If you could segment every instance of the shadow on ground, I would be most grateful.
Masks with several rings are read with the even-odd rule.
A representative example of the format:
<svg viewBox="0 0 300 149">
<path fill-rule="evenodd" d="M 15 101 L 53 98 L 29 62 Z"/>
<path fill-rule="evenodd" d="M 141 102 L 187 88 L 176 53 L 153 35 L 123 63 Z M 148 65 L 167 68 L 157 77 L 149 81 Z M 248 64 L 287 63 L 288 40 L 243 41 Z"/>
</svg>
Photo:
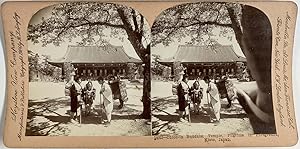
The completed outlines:
<svg viewBox="0 0 300 149">
<path fill-rule="evenodd" d="M 191 112 L 191 123 L 185 124 L 179 121 L 178 110 L 178 102 L 176 96 L 162 97 L 164 98 L 154 97 L 152 99 L 152 112 L 153 116 L 152 121 L 152 135 L 168 134 L 172 134 L 176 135 L 180 134 L 184 131 L 186 131 L 182 129 L 190 129 L 195 130 L 195 134 L 197 129 L 205 129 L 205 127 L 209 127 L 213 128 L 214 124 L 210 122 L 210 114 L 211 112 L 205 103 L 203 111 L 199 113 L 195 113 Z M 221 116 L 222 121 L 231 120 L 236 120 L 240 121 L 241 120 L 248 119 L 247 115 L 240 105 L 235 103 L 231 108 L 226 108 L 227 102 L 222 101 Z M 193 109 L 192 107 L 191 105 L 191 109 Z"/>
<path fill-rule="evenodd" d="M 26 136 L 37 136 L 60 135 L 64 135 L 66 136 L 70 134 L 72 130 L 69 126 L 74 125 L 70 121 L 70 100 L 65 97 L 61 97 L 57 98 L 52 98 L 54 99 L 46 98 L 42 99 L 37 102 L 36 100 L 29 100 L 28 116 L 26 130 Z M 137 109 L 138 105 L 130 104 L 125 104 L 122 109 L 118 109 L 118 102 L 114 103 L 114 108 L 112 116 L 112 121 L 117 120 L 119 121 L 122 120 L 130 121 L 139 119 L 142 120 L 140 116 L 141 111 Z M 90 124 L 99 125 L 103 125 L 101 120 L 106 119 L 106 116 L 104 112 L 96 107 L 95 107 L 89 115 L 82 114 L 82 121 L 81 125 Z"/>
</svg>

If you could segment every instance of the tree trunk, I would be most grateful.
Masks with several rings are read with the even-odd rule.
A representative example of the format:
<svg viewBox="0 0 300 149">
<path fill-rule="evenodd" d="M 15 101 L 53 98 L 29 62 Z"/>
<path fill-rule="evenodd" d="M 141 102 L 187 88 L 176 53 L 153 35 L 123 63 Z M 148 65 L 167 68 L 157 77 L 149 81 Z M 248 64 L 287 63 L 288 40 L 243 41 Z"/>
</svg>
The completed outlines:
<svg viewBox="0 0 300 149">
<path fill-rule="evenodd" d="M 247 65 L 250 70 L 253 77 L 256 81 L 258 86 L 258 97 L 264 100 L 257 100 L 256 104 L 266 112 L 273 112 L 272 100 L 271 93 L 272 88 L 271 85 L 271 63 L 272 41 L 272 34 L 271 25 L 268 18 L 264 13 L 257 9 L 253 7 L 247 6 L 242 6 L 242 14 L 241 25 L 243 29 L 243 32 L 241 32 L 241 28 L 237 22 L 238 22 L 233 10 L 234 9 L 228 8 L 229 15 L 231 19 L 232 23 L 232 27 L 235 33 L 236 39 L 247 59 Z"/>
<path fill-rule="evenodd" d="M 141 115 L 143 118 L 150 119 L 151 115 L 151 101 L 150 97 L 151 87 L 150 68 L 150 56 L 146 56 L 148 57 L 149 61 L 148 63 L 145 63 L 143 73 L 144 78 L 143 85 L 143 94 L 142 98 L 143 106 L 143 113 Z"/>
<path fill-rule="evenodd" d="M 270 22 L 267 16 L 261 11 L 253 7 L 244 5 L 246 6 L 242 6 L 242 10 L 241 27 L 238 23 L 238 19 L 234 14 L 234 10 L 231 8 L 227 8 L 232 23 L 232 27 L 235 33 L 236 39 L 247 59 L 247 66 L 250 70 L 253 77 L 256 81 L 258 88 L 255 92 L 255 96 L 252 97 L 252 99 L 259 108 L 270 116 L 274 118 L 273 105 L 271 91 L 272 91 L 271 80 L 271 63 L 272 41 L 272 30 Z M 252 125 L 256 133 L 276 133 L 276 129 L 268 129 L 268 132 L 265 132 L 263 125 L 270 128 L 275 128 L 275 121 L 273 120 L 265 123 L 260 120 L 255 116 L 251 110 L 249 110 L 242 97 L 240 97 L 239 101 L 248 114 Z"/>
<path fill-rule="evenodd" d="M 150 43 L 145 49 L 142 43 L 142 29 L 140 30 L 137 29 L 137 26 L 135 26 L 135 31 L 133 28 L 130 23 L 130 19 L 126 16 L 124 10 L 120 7 L 117 11 L 123 23 L 124 27 L 125 30 L 128 36 L 128 39 L 132 45 L 136 52 L 143 62 L 144 66 L 143 75 L 144 75 L 143 86 L 143 94 L 142 98 L 143 106 L 143 111 L 141 115 L 143 118 L 150 119 L 151 115 L 151 106 L 150 91 L 151 87 L 150 70 Z M 140 25 L 143 26 L 143 20 Z M 136 17 L 132 19 L 136 20 Z M 131 17 L 135 17 L 137 16 L 133 16 Z"/>
</svg>

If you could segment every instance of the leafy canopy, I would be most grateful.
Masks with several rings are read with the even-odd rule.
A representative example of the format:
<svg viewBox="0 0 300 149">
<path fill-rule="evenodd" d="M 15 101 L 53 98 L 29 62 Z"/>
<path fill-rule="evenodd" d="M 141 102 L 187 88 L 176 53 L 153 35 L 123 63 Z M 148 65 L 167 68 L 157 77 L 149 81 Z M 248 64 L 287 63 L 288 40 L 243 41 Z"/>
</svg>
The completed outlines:
<svg viewBox="0 0 300 149">
<path fill-rule="evenodd" d="M 74 2 L 70 3 L 64 3 L 52 6 L 51 14 L 45 14 L 39 23 L 30 23 L 28 29 L 28 39 L 34 43 L 40 43 L 44 46 L 51 44 L 58 46 L 64 42 L 71 42 L 73 39 L 80 38 L 79 45 L 105 45 L 109 44 L 109 38 L 117 38 L 123 40 L 127 38 L 131 43 L 133 43 L 129 37 L 133 35 L 139 36 L 135 38 L 135 44 L 139 42 L 139 47 L 133 45 L 139 56 L 141 57 L 143 53 L 142 53 L 150 43 L 150 28 L 145 19 L 139 12 L 126 6 L 108 3 L 86 2 Z"/>
<path fill-rule="evenodd" d="M 241 15 L 241 5 L 237 4 L 230 3 L 210 2 L 201 2 L 199 3 L 189 3 L 175 6 L 164 11 L 157 18 L 152 27 L 152 46 L 162 43 L 164 45 L 168 45 L 173 42 L 180 41 L 184 38 L 189 37 L 190 39 L 189 44 L 193 44 L 202 43 L 205 45 L 215 44 L 217 42 L 210 36 L 215 36 L 213 30 L 217 28 L 220 30 L 220 36 L 226 37 L 228 34 L 233 34 L 232 24 L 230 16 L 228 9 L 233 9 L 236 18 L 240 19 Z M 207 36 L 209 38 L 203 38 Z"/>
</svg>

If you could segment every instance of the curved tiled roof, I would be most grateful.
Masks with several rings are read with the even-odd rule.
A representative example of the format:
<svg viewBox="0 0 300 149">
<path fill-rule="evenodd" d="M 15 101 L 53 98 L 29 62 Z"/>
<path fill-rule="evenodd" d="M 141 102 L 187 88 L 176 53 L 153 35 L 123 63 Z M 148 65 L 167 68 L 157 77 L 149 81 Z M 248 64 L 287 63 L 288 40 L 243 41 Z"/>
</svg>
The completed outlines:
<svg viewBox="0 0 300 149">
<path fill-rule="evenodd" d="M 210 63 L 217 62 L 235 62 L 240 61 L 245 62 L 246 58 L 239 56 L 233 51 L 233 47 L 230 45 L 225 45 L 205 46 L 185 45 L 179 45 L 176 54 L 172 57 L 160 60 L 161 63 L 167 63 L 174 62 L 178 61 L 182 63 L 207 63 L 212 62 Z"/>
<path fill-rule="evenodd" d="M 60 63 L 60 65 L 65 62 L 69 62 L 78 64 L 83 63 L 87 64 L 90 63 L 109 63 L 107 64 L 116 63 L 141 63 L 142 61 L 138 59 L 133 58 L 127 55 L 124 51 L 123 47 L 121 46 L 75 46 L 69 45 L 66 54 L 62 58 L 54 60 L 49 61 L 50 64 L 59 65 Z"/>
</svg>

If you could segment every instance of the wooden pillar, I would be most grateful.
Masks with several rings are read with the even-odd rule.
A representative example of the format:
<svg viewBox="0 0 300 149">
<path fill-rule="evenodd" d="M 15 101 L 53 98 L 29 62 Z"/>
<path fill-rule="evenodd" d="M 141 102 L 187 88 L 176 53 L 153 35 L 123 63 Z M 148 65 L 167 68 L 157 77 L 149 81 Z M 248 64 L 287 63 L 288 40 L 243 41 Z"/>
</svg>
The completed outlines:
<svg viewBox="0 0 300 149">
<path fill-rule="evenodd" d="M 86 74 L 86 68 L 84 66 L 83 71 L 83 76 L 87 75 Z"/>
<path fill-rule="evenodd" d="M 89 76 L 91 72 L 91 70 L 89 69 L 87 69 L 87 76 Z"/>
</svg>

